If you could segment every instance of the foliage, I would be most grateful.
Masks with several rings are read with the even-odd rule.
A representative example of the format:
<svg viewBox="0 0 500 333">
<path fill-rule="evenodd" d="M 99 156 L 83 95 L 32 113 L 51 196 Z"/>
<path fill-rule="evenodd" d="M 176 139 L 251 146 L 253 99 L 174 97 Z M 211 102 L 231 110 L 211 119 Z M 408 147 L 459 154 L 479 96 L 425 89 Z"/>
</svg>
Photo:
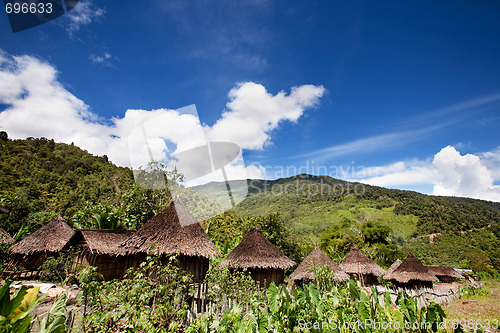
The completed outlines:
<svg viewBox="0 0 500 333">
<path fill-rule="evenodd" d="M 72 265 L 73 261 L 77 254 L 77 249 L 73 248 L 68 249 L 70 250 L 60 252 L 57 256 L 49 256 L 43 263 L 41 267 L 40 274 L 40 280 L 45 281 L 50 281 L 52 282 L 57 281 L 61 283 L 67 279 L 70 274 L 72 269 Z"/>
<path fill-rule="evenodd" d="M 459 291 L 461 299 L 462 298 L 467 298 L 471 296 L 487 296 L 489 293 L 487 289 L 483 287 L 478 287 L 470 285 L 466 285 L 461 287 Z"/>
<path fill-rule="evenodd" d="M 364 223 L 361 227 L 362 234 L 365 242 L 371 245 L 378 243 L 383 244 L 387 244 L 389 236 L 392 231 L 390 227 L 378 221 L 369 221 Z"/>
<path fill-rule="evenodd" d="M 438 304 L 431 302 L 418 309 L 416 299 L 407 296 L 405 292 L 400 292 L 397 298 L 395 306 L 391 304 L 391 299 L 388 293 L 379 296 L 376 288 L 367 289 L 360 287 L 359 283 L 350 280 L 345 284 L 332 286 L 321 292 L 314 283 L 293 290 L 291 294 L 283 285 L 277 286 L 272 282 L 266 292 L 266 302 L 255 300 L 249 304 L 236 304 L 221 314 L 209 313 L 199 316 L 186 332 L 346 332 L 437 332 L 440 325 L 445 318 L 445 314 Z M 383 323 L 392 325 L 393 329 L 383 328 Z"/>
<path fill-rule="evenodd" d="M 82 301 L 85 308 L 84 312 L 83 329 L 88 332 L 128 331 L 133 332 L 174 332 L 185 327 L 188 307 L 188 301 L 193 290 L 190 289 L 191 278 L 179 269 L 175 257 L 168 258 L 166 264 L 160 264 L 163 258 L 153 257 L 148 257 L 147 261 L 141 263 L 140 268 L 130 268 L 124 280 L 101 281 L 96 277 L 95 270 L 87 268 L 79 273 L 80 284 L 83 295 Z"/>
<path fill-rule="evenodd" d="M 231 270 L 226 267 L 220 267 L 221 258 L 217 259 L 211 259 L 210 266 L 204 281 L 209 287 L 205 297 L 214 302 L 216 308 L 220 309 L 227 308 L 228 299 L 240 304 L 247 304 L 251 303 L 253 299 L 263 299 L 262 291 L 247 271 Z"/>
<path fill-rule="evenodd" d="M 66 305 L 67 298 L 66 294 L 59 294 L 56 298 L 52 307 L 48 314 L 39 324 L 39 333 L 66 333 L 66 327 L 65 323 L 67 310 Z"/>
<path fill-rule="evenodd" d="M 21 333 L 28 332 L 32 318 L 29 314 L 32 312 L 35 307 L 45 296 L 37 298 L 39 287 L 32 288 L 28 289 L 23 286 L 17 290 L 12 296 L 10 296 L 9 289 L 12 282 L 11 280 L 6 280 L 0 291 L 0 332 L 5 333 L 9 332 L 16 333 Z"/>
<path fill-rule="evenodd" d="M 273 213 L 266 216 L 258 217 L 238 217 L 234 211 L 229 211 L 209 219 L 204 222 L 207 233 L 211 239 L 215 244 L 219 244 L 221 250 L 225 246 L 229 249 L 236 247 L 244 236 L 254 227 L 258 226 L 264 235 L 287 256 L 299 263 L 308 253 L 312 249 L 312 245 L 299 240 L 291 233 L 289 222 L 278 213 Z"/>
</svg>

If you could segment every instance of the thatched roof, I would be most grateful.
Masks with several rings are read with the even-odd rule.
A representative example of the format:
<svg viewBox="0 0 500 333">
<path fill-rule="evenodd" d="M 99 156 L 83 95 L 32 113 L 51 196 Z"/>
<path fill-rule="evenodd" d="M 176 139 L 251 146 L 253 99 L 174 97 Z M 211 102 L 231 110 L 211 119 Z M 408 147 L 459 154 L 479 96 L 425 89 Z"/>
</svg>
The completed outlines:
<svg viewBox="0 0 500 333">
<path fill-rule="evenodd" d="M 385 275 L 392 273 L 393 271 L 399 267 L 402 262 L 400 259 L 397 259 L 387 270 Z"/>
<path fill-rule="evenodd" d="M 11 237 L 4 229 L 0 228 L 0 245 L 9 244 L 14 242 L 14 238 Z"/>
<path fill-rule="evenodd" d="M 295 262 L 290 259 L 285 255 L 263 235 L 259 228 L 255 227 L 244 237 L 238 245 L 226 258 L 221 264 L 222 266 L 234 268 L 239 268 L 286 269 L 294 266 Z"/>
<path fill-rule="evenodd" d="M 9 212 L 9 210 L 1 206 L 0 207 L 0 214 L 8 214 Z"/>
<path fill-rule="evenodd" d="M 118 254 L 135 254 L 146 253 L 169 254 L 180 254 L 188 256 L 195 256 L 209 258 L 213 256 L 220 256 L 219 251 L 196 220 L 179 199 L 175 199 L 164 210 L 156 215 L 125 241 L 121 245 Z M 183 221 L 190 221 L 193 223 L 186 226 L 181 226 L 179 216 L 182 216 Z"/>
<path fill-rule="evenodd" d="M 384 274 L 385 272 L 382 268 L 371 259 L 361 253 L 355 246 L 346 256 L 341 262 L 339 266 L 345 272 L 349 274 L 367 275 L 370 274 L 377 276 Z"/>
<path fill-rule="evenodd" d="M 77 232 L 77 238 L 76 236 L 78 242 L 83 242 L 90 252 L 98 254 L 115 255 L 118 253 L 119 247 L 122 243 L 128 239 L 134 232 L 133 230 L 121 230 L 99 229 L 78 229 Z"/>
<path fill-rule="evenodd" d="M 314 265 L 319 266 L 327 266 L 330 271 L 334 273 L 333 277 L 336 282 L 342 282 L 348 280 L 349 276 L 331 259 L 317 246 L 313 250 L 301 263 L 290 276 L 290 279 L 295 281 L 304 280 L 314 280 Z"/>
<path fill-rule="evenodd" d="M 390 280 L 394 280 L 400 283 L 407 283 L 411 280 L 418 281 L 439 282 L 438 278 L 434 274 L 430 273 L 426 267 L 416 258 L 410 253 L 409 253 L 406 259 L 391 273 L 385 275 L 383 279 Z"/>
<path fill-rule="evenodd" d="M 37 252 L 57 252 L 62 250 L 75 234 L 75 232 L 66 222 L 61 216 L 58 216 L 50 222 L 11 247 L 10 252 L 17 254 L 28 255 Z"/>
<path fill-rule="evenodd" d="M 429 272 L 433 274 L 437 277 L 445 277 L 459 279 L 463 278 L 463 276 L 454 269 L 452 267 L 444 265 L 426 265 L 425 267 L 427 268 Z"/>
</svg>

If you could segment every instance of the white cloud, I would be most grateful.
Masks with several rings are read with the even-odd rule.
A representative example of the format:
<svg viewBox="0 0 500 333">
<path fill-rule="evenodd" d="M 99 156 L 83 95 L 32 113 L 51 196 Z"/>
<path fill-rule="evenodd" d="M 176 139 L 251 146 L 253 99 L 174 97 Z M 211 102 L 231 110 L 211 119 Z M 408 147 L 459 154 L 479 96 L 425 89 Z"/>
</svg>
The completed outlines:
<svg viewBox="0 0 500 333">
<path fill-rule="evenodd" d="M 262 149 L 270 140 L 270 132 L 278 127 L 279 123 L 286 120 L 296 122 L 303 113 L 306 108 L 316 105 L 325 91 L 324 86 L 305 85 L 298 87 L 293 87 L 288 95 L 282 91 L 275 95 L 270 94 L 262 85 L 251 82 L 247 82 L 238 85 L 229 92 L 230 101 L 227 105 L 228 110 L 223 113 L 221 118 L 206 132 L 211 140 L 228 140 L 238 144 L 241 148 L 257 150 Z"/>
<path fill-rule="evenodd" d="M 430 160 L 423 161 L 417 160 L 406 162 L 398 162 L 390 165 L 378 167 L 371 167 L 363 169 L 351 180 L 357 180 L 369 184 L 378 186 L 403 188 L 410 185 L 430 185 L 433 189 L 432 194 L 436 195 L 469 197 L 492 201 L 500 201 L 500 186 L 494 183 L 500 180 L 500 149 L 487 153 L 461 155 L 454 146 L 446 146 Z"/>
<path fill-rule="evenodd" d="M 66 20 L 68 20 L 67 28 L 67 32 L 71 35 L 75 32 L 80 30 L 81 26 L 87 25 L 91 23 L 98 18 L 103 16 L 105 13 L 105 9 L 101 8 L 95 7 L 90 0 L 85 0 L 79 2 L 74 8 L 65 15 Z"/>
<path fill-rule="evenodd" d="M 109 53 L 105 52 L 105 53 L 101 55 L 93 54 L 90 55 L 89 58 L 93 64 L 101 64 L 107 66 L 111 66 L 112 55 Z"/>
<path fill-rule="evenodd" d="M 480 156 L 471 154 L 462 155 L 453 147 L 447 146 L 434 156 L 432 166 L 436 169 L 438 176 L 437 180 L 434 186 L 433 194 L 439 195 L 464 196 L 479 198 L 492 201 L 500 201 L 500 186 L 494 184 L 495 179 L 491 170 L 486 167 L 485 163 L 481 160 Z"/>
<path fill-rule="evenodd" d="M 59 142 L 74 143 L 93 154 L 100 155 L 106 154 L 114 163 L 124 166 L 143 164 L 149 160 L 150 152 L 143 146 L 129 146 L 129 135 L 142 137 L 142 132 L 137 130 L 139 125 L 148 123 L 147 138 L 151 154 L 158 159 L 166 154 L 194 147 L 206 141 L 205 134 L 209 140 L 227 141 L 239 144 L 242 149 L 262 149 L 270 140 L 272 130 L 276 129 L 282 121 L 297 121 L 306 108 L 316 105 L 324 92 L 323 86 L 306 85 L 292 88 L 289 94 L 282 92 L 272 96 L 262 85 L 250 82 L 240 84 L 229 92 L 230 101 L 227 105 L 227 109 L 213 126 L 204 125 L 200 135 L 201 124 L 195 115 L 167 109 L 147 110 L 126 110 L 124 118 L 101 119 L 81 100 L 71 93 L 58 81 L 56 69 L 48 63 L 31 56 L 10 56 L 0 50 L 0 103 L 7 106 L 0 113 L 0 129 L 7 131 L 11 138 L 42 137 L 52 138 Z M 246 166 L 239 164 L 227 170 L 228 177 L 245 167 L 252 178 L 261 178 L 264 174 L 263 168 L 256 166 Z M 175 147 L 169 146 L 171 142 Z"/>
</svg>

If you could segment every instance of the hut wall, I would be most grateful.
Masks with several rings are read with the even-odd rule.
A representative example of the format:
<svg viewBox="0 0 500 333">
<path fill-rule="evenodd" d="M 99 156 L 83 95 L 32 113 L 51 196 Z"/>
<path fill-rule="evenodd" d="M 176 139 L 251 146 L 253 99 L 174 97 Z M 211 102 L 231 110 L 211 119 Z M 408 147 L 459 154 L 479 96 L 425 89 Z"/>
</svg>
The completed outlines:
<svg viewBox="0 0 500 333">
<path fill-rule="evenodd" d="M 432 289 L 433 287 L 433 283 L 429 281 L 411 280 L 406 283 L 400 283 L 396 281 L 393 281 L 395 286 L 402 288 L 413 289 L 425 288 L 429 288 Z"/>
<path fill-rule="evenodd" d="M 17 267 L 25 269 L 29 271 L 36 271 L 40 269 L 42 265 L 48 257 L 53 257 L 57 256 L 57 253 L 51 253 L 37 252 L 29 255 L 25 255 L 15 254 L 13 260 L 13 265 Z"/>
<path fill-rule="evenodd" d="M 193 282 L 200 282 L 204 279 L 209 268 L 209 258 L 186 256 L 181 255 L 177 257 L 180 268 L 188 273 L 192 275 Z M 125 258 L 123 267 L 125 272 L 129 267 L 139 267 L 140 263 L 146 260 L 146 255 L 132 255 Z M 161 262 L 166 265 L 169 260 L 169 256 L 162 256 Z"/>
<path fill-rule="evenodd" d="M 458 279 L 453 277 L 440 275 L 436 275 L 440 282 L 445 283 L 450 283 L 458 281 Z"/>
<path fill-rule="evenodd" d="M 204 279 L 207 272 L 209 268 L 209 259 L 202 257 L 179 256 L 178 258 L 180 263 L 181 269 L 192 275 L 194 282 L 200 282 Z"/>
<path fill-rule="evenodd" d="M 250 273 L 252 278 L 256 281 L 257 281 L 262 285 L 268 286 L 271 282 L 273 282 L 277 285 L 283 283 L 284 279 L 284 270 L 280 269 L 247 269 Z"/>
<path fill-rule="evenodd" d="M 364 285 L 375 285 L 379 284 L 377 277 L 378 276 L 376 276 L 372 274 L 366 274 L 360 275 L 353 273 L 349 273 L 349 278 L 355 280 L 359 280 Z"/>
<path fill-rule="evenodd" d="M 107 280 L 122 278 L 126 272 L 127 266 L 127 258 L 122 256 L 112 256 L 93 253 L 87 249 L 83 249 L 75 259 L 73 263 L 73 267 L 80 265 L 89 266 L 93 266 L 97 267 L 97 272 L 103 275 L 104 279 Z"/>
</svg>

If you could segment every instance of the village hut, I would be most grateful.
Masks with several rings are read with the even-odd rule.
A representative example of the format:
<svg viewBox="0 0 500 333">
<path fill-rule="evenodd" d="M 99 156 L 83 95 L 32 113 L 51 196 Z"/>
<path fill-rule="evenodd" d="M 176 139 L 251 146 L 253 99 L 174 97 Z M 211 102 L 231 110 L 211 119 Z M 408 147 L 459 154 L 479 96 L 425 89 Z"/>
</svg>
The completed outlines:
<svg viewBox="0 0 500 333">
<path fill-rule="evenodd" d="M 450 283 L 455 282 L 461 279 L 463 279 L 463 276 L 454 269 L 452 267 L 444 265 L 426 265 L 427 268 L 429 272 L 433 274 L 438 278 L 440 282 L 446 283 Z"/>
<path fill-rule="evenodd" d="M 163 256 L 162 260 L 166 261 L 170 255 L 176 255 L 182 269 L 191 274 L 195 282 L 202 281 L 209 267 L 209 259 L 213 256 L 220 256 L 219 251 L 194 217 L 179 199 L 175 199 L 161 212 L 156 215 L 125 241 L 121 244 L 117 253 L 128 256 L 127 261 L 127 267 L 137 267 L 145 259 L 148 254 L 154 254 Z M 182 220 L 185 226 L 181 226 L 180 220 Z"/>
<path fill-rule="evenodd" d="M 343 282 L 349 279 L 349 277 L 346 273 L 342 271 L 340 267 L 330 258 L 317 246 L 311 252 L 301 263 L 290 276 L 291 280 L 298 285 L 302 284 L 302 283 L 315 280 L 314 267 L 324 266 L 328 268 L 332 273 L 334 282 Z"/>
<path fill-rule="evenodd" d="M 9 210 L 1 206 L 0 207 L 0 214 L 8 214 L 9 212 Z"/>
<path fill-rule="evenodd" d="M 126 257 L 119 254 L 119 246 L 131 236 L 134 231 L 130 230 L 89 229 L 80 229 L 76 231 L 76 235 L 71 242 L 79 251 L 73 263 L 73 268 L 80 265 L 87 266 L 93 266 L 97 268 L 97 272 L 101 274 L 107 280 L 122 278 L 127 268 Z"/>
<path fill-rule="evenodd" d="M 438 278 L 433 274 L 416 258 L 410 253 L 409 253 L 407 257 L 393 272 L 384 275 L 384 279 L 393 282 L 396 286 L 413 289 L 418 288 L 425 287 L 432 288 L 432 282 L 439 282 Z"/>
<path fill-rule="evenodd" d="M 11 247 L 10 251 L 14 256 L 12 263 L 16 266 L 32 271 L 37 270 L 43 263 L 47 257 L 54 256 L 58 256 L 59 252 L 67 249 L 70 241 L 75 235 L 75 231 L 71 228 L 61 216 L 58 216 L 50 222 Z"/>
<path fill-rule="evenodd" d="M 379 265 L 359 251 L 355 246 L 341 262 L 339 265 L 342 270 L 348 274 L 349 274 L 350 278 L 356 278 L 360 280 L 364 285 L 377 284 L 378 282 L 377 277 L 384 274 L 385 272 Z"/>
<path fill-rule="evenodd" d="M 285 255 L 263 235 L 260 229 L 256 226 L 244 237 L 238 245 L 221 263 L 221 267 L 228 267 L 232 269 L 247 269 L 254 280 L 259 282 L 263 286 L 272 283 L 279 284 L 283 282 L 285 270 L 294 266 L 295 262 L 290 259 Z"/>
<path fill-rule="evenodd" d="M 2 228 L 0 228 L 0 245 L 5 245 L 10 244 L 14 242 L 14 238 L 13 238 Z"/>
</svg>

